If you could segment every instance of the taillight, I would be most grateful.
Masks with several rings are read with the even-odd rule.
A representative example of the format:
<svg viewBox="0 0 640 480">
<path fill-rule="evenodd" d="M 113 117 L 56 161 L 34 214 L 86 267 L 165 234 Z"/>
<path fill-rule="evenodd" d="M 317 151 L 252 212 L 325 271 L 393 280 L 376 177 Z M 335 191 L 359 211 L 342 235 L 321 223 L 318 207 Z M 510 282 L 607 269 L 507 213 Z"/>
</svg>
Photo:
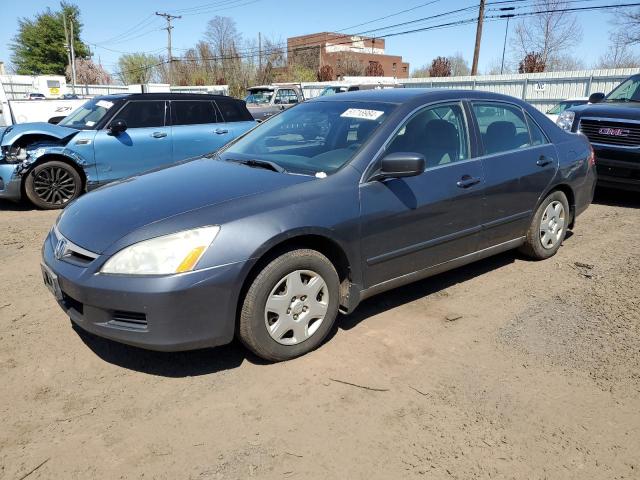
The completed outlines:
<svg viewBox="0 0 640 480">
<path fill-rule="evenodd" d="M 590 144 L 589 149 L 590 147 L 590 152 L 588 158 L 588 162 L 590 167 L 594 167 L 596 164 L 595 152 L 594 151 L 592 146 Z"/>
</svg>

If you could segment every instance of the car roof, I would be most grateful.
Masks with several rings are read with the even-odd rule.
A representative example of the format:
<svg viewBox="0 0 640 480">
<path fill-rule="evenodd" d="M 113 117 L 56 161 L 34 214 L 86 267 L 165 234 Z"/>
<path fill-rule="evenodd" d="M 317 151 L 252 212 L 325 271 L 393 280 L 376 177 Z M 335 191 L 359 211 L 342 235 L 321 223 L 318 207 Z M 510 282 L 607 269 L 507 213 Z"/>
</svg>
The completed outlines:
<svg viewBox="0 0 640 480">
<path fill-rule="evenodd" d="M 106 95 L 95 97 L 112 100 L 128 99 L 131 100 L 199 100 L 213 100 L 226 99 L 232 101 L 241 101 L 231 97 L 223 95 L 192 93 L 155 92 L 153 93 L 123 93 Z"/>
<path fill-rule="evenodd" d="M 329 102 L 352 101 L 374 101 L 400 104 L 414 101 L 424 103 L 432 101 L 473 98 L 474 99 L 501 100 L 522 104 L 525 103 L 514 97 L 486 91 L 439 88 L 389 88 L 385 89 L 380 89 L 362 90 L 347 92 L 337 95 L 315 97 L 309 101 Z"/>
</svg>

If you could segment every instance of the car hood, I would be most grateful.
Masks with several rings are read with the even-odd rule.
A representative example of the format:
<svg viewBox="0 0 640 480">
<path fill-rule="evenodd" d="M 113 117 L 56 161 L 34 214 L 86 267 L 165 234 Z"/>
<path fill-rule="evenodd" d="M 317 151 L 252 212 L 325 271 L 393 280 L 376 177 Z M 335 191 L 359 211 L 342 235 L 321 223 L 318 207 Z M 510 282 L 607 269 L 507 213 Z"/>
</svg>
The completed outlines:
<svg viewBox="0 0 640 480">
<path fill-rule="evenodd" d="M 640 102 L 614 103 L 603 102 L 603 103 L 583 105 L 571 108 L 570 110 L 575 111 L 579 117 L 591 117 L 616 118 L 637 120 L 640 113 Z"/>
<path fill-rule="evenodd" d="M 269 192 L 313 179 L 313 177 L 280 173 L 203 157 L 166 168 L 118 181 L 96 190 L 80 198 L 66 207 L 59 219 L 58 229 L 67 239 L 92 252 L 101 253 L 118 240 L 144 226 L 189 212 L 248 196 Z M 206 218 L 201 225 L 216 223 L 216 219 Z M 173 231 L 164 231 L 157 234 L 167 234 Z"/>
<path fill-rule="evenodd" d="M 18 124 L 8 127 L 2 131 L 0 131 L 0 145 L 11 145 L 15 140 L 24 135 L 41 134 L 56 138 L 61 140 L 76 135 L 80 130 L 42 122 L 35 122 L 33 123 L 28 123 Z"/>
</svg>

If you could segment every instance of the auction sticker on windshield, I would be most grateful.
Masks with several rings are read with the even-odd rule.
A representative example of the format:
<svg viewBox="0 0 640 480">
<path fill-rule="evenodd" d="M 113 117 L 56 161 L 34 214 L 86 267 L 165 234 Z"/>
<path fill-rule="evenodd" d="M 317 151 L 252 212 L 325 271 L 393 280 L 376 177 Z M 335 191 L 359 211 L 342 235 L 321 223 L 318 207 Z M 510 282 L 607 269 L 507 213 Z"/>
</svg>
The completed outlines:
<svg viewBox="0 0 640 480">
<path fill-rule="evenodd" d="M 366 109 L 350 108 L 343 113 L 339 116 L 346 118 L 353 118 L 369 120 L 376 120 L 385 113 L 382 111 Z"/>
<path fill-rule="evenodd" d="M 96 102 L 96 106 L 102 107 L 106 109 L 108 109 L 112 107 L 113 106 L 113 102 L 108 101 L 104 100 L 100 100 Z"/>
</svg>

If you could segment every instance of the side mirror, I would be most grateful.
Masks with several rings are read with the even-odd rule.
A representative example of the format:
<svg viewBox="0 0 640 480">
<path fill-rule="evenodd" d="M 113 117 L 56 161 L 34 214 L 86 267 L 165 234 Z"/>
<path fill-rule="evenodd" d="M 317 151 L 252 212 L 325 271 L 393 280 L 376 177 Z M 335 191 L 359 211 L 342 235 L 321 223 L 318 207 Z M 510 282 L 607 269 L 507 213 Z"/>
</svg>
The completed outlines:
<svg viewBox="0 0 640 480">
<path fill-rule="evenodd" d="M 594 93 L 590 95 L 589 99 L 589 103 L 598 103 L 602 101 L 605 97 L 605 94 L 600 92 L 596 93 Z"/>
<path fill-rule="evenodd" d="M 402 152 L 396 152 L 386 155 L 382 160 L 378 172 L 374 175 L 373 179 L 378 180 L 389 178 L 396 178 L 416 176 L 422 174 L 426 167 L 426 163 L 424 155 L 418 153 Z"/>
<path fill-rule="evenodd" d="M 127 130 L 127 125 L 125 121 L 120 119 L 117 119 L 110 123 L 110 124 L 107 130 L 110 135 L 114 135 L 115 136 L 119 135 L 125 131 Z"/>
</svg>

